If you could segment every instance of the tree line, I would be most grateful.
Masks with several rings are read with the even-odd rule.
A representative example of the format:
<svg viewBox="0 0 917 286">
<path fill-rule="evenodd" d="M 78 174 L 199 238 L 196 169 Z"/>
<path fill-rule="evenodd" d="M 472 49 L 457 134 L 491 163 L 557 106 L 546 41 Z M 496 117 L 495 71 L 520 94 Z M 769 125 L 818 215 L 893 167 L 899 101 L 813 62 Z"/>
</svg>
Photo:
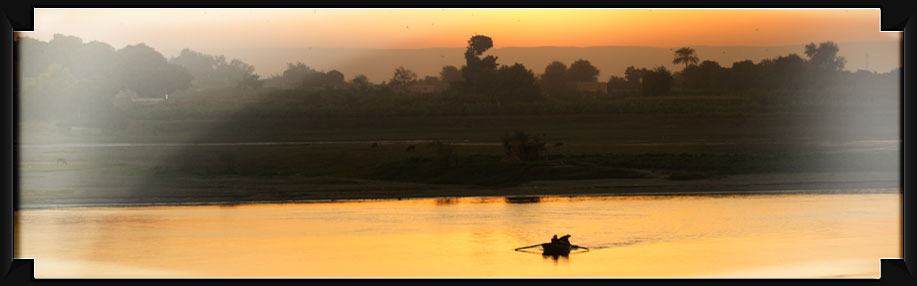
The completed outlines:
<svg viewBox="0 0 917 286">
<path fill-rule="evenodd" d="M 673 72 L 661 66 L 651 68 L 630 66 L 625 69 L 623 77 L 612 76 L 605 82 L 598 82 L 599 70 L 587 60 L 579 59 L 568 65 L 554 60 L 538 75 L 520 63 L 500 64 L 496 56 L 484 54 L 493 46 L 493 39 L 484 35 L 474 35 L 468 39 L 462 67 L 445 65 L 437 76 L 419 77 L 415 72 L 403 67 L 395 68 L 390 79 L 377 84 L 370 82 L 365 75 L 356 75 L 348 82 L 340 71 L 318 71 L 301 62 L 289 64 L 282 74 L 263 79 L 254 73 L 254 67 L 242 61 L 185 49 L 177 56 L 168 59 L 156 50 L 142 43 L 118 49 L 98 41 L 85 43 L 78 37 L 56 34 L 48 43 L 22 36 L 14 40 L 15 72 L 18 78 L 15 92 L 20 95 L 23 116 L 27 118 L 67 120 L 105 119 L 116 112 L 112 107 L 113 97 L 124 94 L 138 98 L 161 98 L 170 93 L 184 91 L 218 90 L 222 93 L 243 96 L 275 90 L 290 90 L 295 93 L 326 98 L 344 93 L 361 96 L 374 96 L 436 93 L 481 98 L 497 102 L 526 102 L 546 98 L 560 98 L 573 94 L 647 95 L 743 93 L 755 91 L 816 92 L 897 92 L 900 69 L 881 74 L 862 70 L 851 72 L 844 70 L 845 60 L 837 55 L 840 48 L 833 42 L 811 43 L 805 46 L 805 57 L 794 54 L 758 61 L 744 60 L 725 67 L 714 61 L 702 60 L 692 48 L 684 47 L 674 52 L 672 63 L 685 65 L 682 71 Z"/>
<path fill-rule="evenodd" d="M 692 47 L 682 47 L 674 52 L 672 63 L 685 65 L 682 71 L 671 71 L 663 66 L 649 68 L 630 66 L 625 69 L 623 77 L 613 75 L 605 82 L 598 82 L 600 70 L 584 59 L 579 59 L 568 65 L 559 61 L 552 61 L 539 76 L 521 64 L 503 65 L 497 63 L 497 57 L 483 54 L 493 46 L 493 39 L 483 35 L 476 35 L 469 39 L 465 55 L 465 65 L 458 67 L 448 65 L 443 67 L 438 77 L 430 76 L 421 79 L 412 71 L 398 66 L 390 80 L 376 85 L 369 83 L 364 75 L 359 75 L 346 84 L 338 71 L 327 72 L 336 75 L 320 82 L 324 76 L 301 63 L 291 64 L 282 76 L 268 80 L 283 81 L 300 88 L 315 90 L 329 87 L 357 87 L 362 90 L 382 90 L 398 93 L 421 93 L 422 89 L 411 89 L 412 86 L 433 86 L 433 91 L 447 90 L 487 96 L 500 101 L 530 100 L 548 96 L 553 97 L 586 93 L 631 94 L 658 96 L 677 94 L 730 94 L 762 91 L 775 92 L 842 92 L 897 93 L 900 68 L 881 74 L 863 70 L 852 72 L 844 70 L 845 58 L 838 56 L 839 48 L 835 42 L 812 43 L 805 45 L 805 58 L 795 54 L 760 60 L 757 64 L 749 60 L 734 62 L 731 67 L 724 67 L 712 60 L 701 60 Z"/>
<path fill-rule="evenodd" d="M 365 75 L 355 75 L 351 81 L 346 82 L 342 73 L 336 70 L 326 72 L 318 71 L 300 62 L 294 64 L 290 63 L 282 74 L 264 80 L 266 87 L 273 87 L 298 90 L 308 92 L 317 92 L 344 89 L 352 89 L 381 94 L 401 94 L 442 92 L 448 90 L 476 94 L 503 100 L 520 100 L 537 98 L 541 93 L 535 74 L 521 64 L 501 65 L 497 63 L 497 57 L 491 55 L 483 56 L 484 52 L 493 47 L 492 38 L 478 34 L 469 39 L 465 55 L 466 64 L 458 68 L 451 65 L 444 66 L 438 76 L 427 76 L 421 78 L 414 72 L 401 66 L 394 70 L 391 78 L 378 84 L 370 83 Z M 415 87 L 426 87 L 430 89 L 419 89 Z"/>
<path fill-rule="evenodd" d="M 644 68 L 627 67 L 624 77 L 612 76 L 608 82 L 608 91 L 629 91 L 639 90 L 648 95 L 666 95 L 676 86 L 683 92 L 721 93 L 758 91 L 807 92 L 836 92 L 846 90 L 854 90 L 858 92 L 897 92 L 900 68 L 883 74 L 862 70 L 851 72 L 843 70 L 846 60 L 838 55 L 839 47 L 831 41 L 818 44 L 810 43 L 805 46 L 806 59 L 794 53 L 771 59 L 764 59 L 756 63 L 749 60 L 734 62 L 731 67 L 724 67 L 714 61 L 707 60 L 700 62 L 694 50 L 687 47 L 676 50 L 673 63 L 686 65 L 681 72 L 671 73 L 661 66 L 651 70 Z"/>
<path fill-rule="evenodd" d="M 156 50 L 142 43 L 117 49 L 106 43 L 95 41 L 85 43 L 79 37 L 56 34 L 47 42 L 25 37 L 15 38 L 14 55 L 14 68 L 18 84 L 14 86 L 14 92 L 20 96 L 23 118 L 90 121 L 107 121 L 114 111 L 112 107 L 114 97 L 122 93 L 137 98 L 163 98 L 170 93 L 191 89 L 231 88 L 242 91 L 259 87 L 261 82 L 254 72 L 254 67 L 239 60 L 228 61 L 222 56 L 212 56 L 186 49 L 178 56 L 168 59 Z"/>
</svg>

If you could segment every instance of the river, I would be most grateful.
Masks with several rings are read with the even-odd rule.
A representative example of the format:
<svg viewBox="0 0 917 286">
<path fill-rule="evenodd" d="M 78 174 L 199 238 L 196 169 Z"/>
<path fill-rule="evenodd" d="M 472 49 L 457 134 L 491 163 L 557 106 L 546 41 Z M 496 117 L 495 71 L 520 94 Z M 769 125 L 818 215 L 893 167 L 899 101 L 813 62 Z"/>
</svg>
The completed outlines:
<svg viewBox="0 0 917 286">
<path fill-rule="evenodd" d="M 632 277 L 780 277 L 880 277 L 879 259 L 902 257 L 901 194 L 895 190 L 883 193 L 623 196 L 574 196 L 515 198 L 491 197 L 354 201 L 216 206 L 90 207 L 31 209 L 15 211 L 14 258 L 36 258 L 35 276 L 39 278 L 102 277 L 587 277 L 627 278 Z M 553 235 L 572 234 L 570 241 L 589 250 L 555 258 L 513 249 L 547 241 Z"/>
</svg>

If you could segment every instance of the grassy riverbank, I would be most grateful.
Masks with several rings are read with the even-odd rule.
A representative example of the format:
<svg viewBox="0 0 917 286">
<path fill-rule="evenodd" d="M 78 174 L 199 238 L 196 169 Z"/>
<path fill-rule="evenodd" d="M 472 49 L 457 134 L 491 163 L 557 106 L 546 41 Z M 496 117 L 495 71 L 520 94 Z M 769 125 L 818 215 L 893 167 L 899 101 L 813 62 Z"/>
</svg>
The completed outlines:
<svg viewBox="0 0 917 286">
<path fill-rule="evenodd" d="M 374 147 L 367 143 L 338 144 L 324 144 L 245 146 L 169 146 L 25 148 L 21 149 L 19 203 L 21 207 L 141 204 L 276 202 L 283 201 L 425 197 L 591 194 L 747 192 L 798 190 L 851 190 L 869 188 L 897 188 L 897 151 L 805 146 L 810 152 L 782 153 L 736 153 L 733 145 L 615 145 L 566 144 L 560 147 L 550 146 L 543 160 L 528 162 L 507 160 L 498 144 L 452 144 L 452 154 L 445 158 L 431 143 L 382 143 Z M 404 152 L 408 145 L 416 146 L 415 152 Z M 600 150 L 620 150 L 615 153 L 595 153 Z M 66 158 L 67 164 L 56 162 L 56 158 Z M 696 151 L 673 153 L 668 150 Z"/>
<path fill-rule="evenodd" d="M 25 120 L 20 123 L 18 200 L 21 207 L 101 204 L 206 203 L 452 196 L 545 195 L 553 194 L 750 192 L 800 189 L 811 190 L 875 188 L 898 188 L 899 130 L 896 97 L 883 97 L 878 100 L 828 97 L 817 94 L 768 94 L 755 95 L 642 97 L 589 96 L 506 103 L 444 94 L 427 97 L 355 97 L 353 102 L 337 102 L 325 97 L 268 93 L 242 97 L 194 94 L 178 95 L 169 104 L 134 106 L 99 135 L 75 135 L 61 121 Z M 500 138 L 518 130 L 541 138 L 547 144 L 538 161 L 508 160 Z M 213 143 L 249 142 L 257 144 L 213 145 Z M 437 140 L 446 145 L 432 145 Z"/>
</svg>

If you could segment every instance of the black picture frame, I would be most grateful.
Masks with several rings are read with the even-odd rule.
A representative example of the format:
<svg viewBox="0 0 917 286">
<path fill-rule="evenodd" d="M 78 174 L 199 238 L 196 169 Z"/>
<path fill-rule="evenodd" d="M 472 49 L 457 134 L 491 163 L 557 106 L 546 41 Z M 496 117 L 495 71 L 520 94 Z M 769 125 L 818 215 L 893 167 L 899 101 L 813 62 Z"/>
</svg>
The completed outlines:
<svg viewBox="0 0 917 286">
<path fill-rule="evenodd" d="M 879 283 L 913 281 L 917 272 L 912 261 L 917 257 L 907 239 L 914 236 L 914 229 L 907 224 L 913 220 L 913 205 L 912 184 L 909 174 L 914 165 L 913 143 L 910 139 L 914 133 L 912 121 L 913 117 L 908 111 L 914 110 L 913 89 L 915 69 L 914 56 L 908 49 L 914 47 L 916 13 L 913 4 L 901 1 L 833 1 L 828 4 L 802 3 L 798 1 L 760 1 L 739 4 L 717 1 L 693 1 L 689 4 L 672 1 L 658 1 L 646 0 L 617 5 L 602 3 L 577 3 L 565 2 L 563 7 L 612 7 L 629 8 L 638 7 L 661 8 L 881 8 L 881 26 L 884 31 L 903 31 L 902 52 L 901 112 L 902 164 L 901 188 L 903 193 L 904 258 L 882 260 L 882 278 L 877 281 L 873 279 L 784 279 L 770 280 L 748 279 L 626 279 L 613 281 L 618 283 L 655 284 L 693 284 L 697 285 L 724 284 L 794 283 L 817 284 Z M 87 1 L 77 4 L 55 1 L 30 0 L 0 4 L 0 11 L 2 30 L 2 72 L 3 110 L 0 114 L 3 130 L 0 157 L 3 162 L 3 182 L 0 206 L 2 211 L 3 244 L 0 248 L 3 258 L 0 270 L 4 275 L 3 280 L 33 284 L 84 284 L 135 283 L 139 284 L 180 283 L 220 285 L 227 284 L 276 284 L 303 283 L 295 279 L 247 280 L 223 279 L 173 279 L 167 280 L 125 279 L 67 279 L 37 280 L 32 277 L 34 265 L 31 260 L 13 259 L 13 210 L 15 205 L 14 192 L 18 189 L 16 164 L 17 160 L 15 140 L 17 136 L 17 102 L 13 93 L 12 48 L 13 31 L 28 31 L 32 29 L 33 8 L 152 7 L 332 7 L 293 1 L 259 1 L 255 3 L 203 3 L 196 1 L 162 1 L 126 4 L 121 2 Z M 440 4 L 444 7 L 510 7 L 515 5 L 485 3 L 465 3 L 460 5 Z M 333 7 L 392 7 L 393 5 L 336 2 Z M 427 4 L 419 6 L 401 4 L 397 7 L 441 7 Z M 580 279 L 575 282 L 603 282 L 590 279 Z M 401 282 L 424 282 L 421 278 Z"/>
</svg>

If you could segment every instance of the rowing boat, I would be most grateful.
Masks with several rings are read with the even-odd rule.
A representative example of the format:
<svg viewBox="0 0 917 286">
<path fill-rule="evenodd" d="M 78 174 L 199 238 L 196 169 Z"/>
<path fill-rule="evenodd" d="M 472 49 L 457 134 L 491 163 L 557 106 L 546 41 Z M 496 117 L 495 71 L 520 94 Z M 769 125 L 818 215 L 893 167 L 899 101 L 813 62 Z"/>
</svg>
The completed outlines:
<svg viewBox="0 0 917 286">
<path fill-rule="evenodd" d="M 541 246 L 545 255 L 565 255 L 569 254 L 572 248 L 572 245 L 568 243 L 558 242 L 554 242 L 550 243 L 543 243 Z"/>
<path fill-rule="evenodd" d="M 556 235 L 552 238 L 550 243 L 544 243 L 532 245 L 524 247 L 516 248 L 515 251 L 523 251 L 530 248 L 541 246 L 544 255 L 557 256 L 566 256 L 570 254 L 571 250 L 575 249 L 588 251 L 588 248 L 576 245 L 572 245 L 568 240 L 571 235 L 566 235 L 560 238 L 559 239 Z"/>
</svg>

